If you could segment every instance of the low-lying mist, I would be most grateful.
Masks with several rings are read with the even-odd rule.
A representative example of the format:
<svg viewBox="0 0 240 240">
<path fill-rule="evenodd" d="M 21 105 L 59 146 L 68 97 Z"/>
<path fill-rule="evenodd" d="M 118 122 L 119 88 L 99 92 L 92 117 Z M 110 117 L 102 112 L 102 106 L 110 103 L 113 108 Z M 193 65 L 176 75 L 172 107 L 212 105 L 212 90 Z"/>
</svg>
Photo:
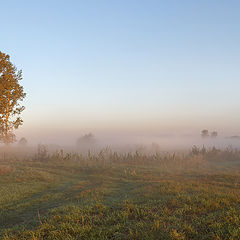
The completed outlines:
<svg viewBox="0 0 240 240">
<path fill-rule="evenodd" d="M 235 149 L 240 149 L 240 139 L 238 136 L 228 137 L 206 137 L 187 135 L 183 136 L 171 135 L 149 136 L 140 136 L 106 135 L 101 135 L 97 136 L 91 133 L 89 133 L 81 136 L 71 142 L 62 139 L 55 142 L 47 140 L 36 143 L 32 142 L 31 139 L 22 138 L 17 142 L 8 146 L 1 145 L 0 150 L 0 159 L 6 158 L 7 155 L 15 156 L 16 158 L 20 156 L 32 156 L 36 155 L 40 148 L 44 148 L 47 153 L 51 154 L 61 150 L 67 153 L 87 154 L 90 150 L 91 153 L 97 153 L 104 149 L 111 149 L 111 151 L 121 153 L 132 153 L 136 152 L 143 154 L 151 154 L 169 152 L 188 152 L 194 146 L 201 148 L 203 147 L 207 149 L 211 148 L 224 149 L 228 148 Z"/>
</svg>

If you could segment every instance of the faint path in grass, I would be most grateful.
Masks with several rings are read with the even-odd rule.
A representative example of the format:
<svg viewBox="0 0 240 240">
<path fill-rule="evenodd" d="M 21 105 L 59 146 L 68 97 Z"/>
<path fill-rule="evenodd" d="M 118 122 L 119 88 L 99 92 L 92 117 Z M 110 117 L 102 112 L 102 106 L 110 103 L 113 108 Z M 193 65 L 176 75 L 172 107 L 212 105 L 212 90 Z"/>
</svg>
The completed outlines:
<svg viewBox="0 0 240 240">
<path fill-rule="evenodd" d="M 132 169 L 120 167 L 116 169 L 112 168 L 91 168 L 81 169 L 73 168 L 71 173 L 68 169 L 63 170 L 59 168 L 57 174 L 62 176 L 60 178 L 56 177 L 56 181 L 50 182 L 48 186 L 43 190 L 7 204 L 5 210 L 0 213 L 0 233 L 7 228 L 13 230 L 20 226 L 25 226 L 28 230 L 40 224 L 52 209 L 62 210 L 61 208 L 72 204 L 78 206 L 88 206 L 94 201 L 99 201 L 108 206 L 115 209 L 121 209 L 126 199 L 130 200 L 134 203 L 141 205 L 147 204 L 153 208 L 161 206 L 166 206 L 172 211 L 177 208 L 185 211 L 184 206 L 191 204 L 205 204 L 202 200 L 205 193 L 207 198 L 214 202 L 212 204 L 214 207 L 215 195 L 214 188 L 217 192 L 217 195 L 220 200 L 225 198 L 226 194 L 225 190 L 233 191 L 228 187 L 234 185 L 236 178 L 220 175 L 182 174 L 183 175 L 159 174 L 158 168 L 150 172 L 145 169 L 132 167 Z M 46 172 L 57 173 L 53 169 L 46 169 Z M 216 183 L 221 182 L 220 186 L 216 187 Z M 41 217 L 39 221 L 38 211 Z M 213 208 L 213 212 L 218 211 Z M 221 185 L 225 181 L 225 185 Z M 178 205 L 174 202 L 178 201 Z"/>
<path fill-rule="evenodd" d="M 38 212 L 40 215 L 40 217 L 44 217 L 51 209 L 56 208 L 70 204 L 75 202 L 74 197 L 78 192 L 78 195 L 81 191 L 85 191 L 89 189 L 93 189 L 101 185 L 101 182 L 96 183 L 94 182 L 82 187 L 76 191 L 72 191 L 71 188 L 81 180 L 85 180 L 86 176 L 73 176 L 67 178 L 53 186 L 49 186 L 46 191 L 43 191 L 22 199 L 19 201 L 15 201 L 7 205 L 7 207 L 0 214 L 0 231 L 7 228 L 13 228 L 19 225 L 24 225 L 28 227 L 35 226 L 39 224 L 39 219 Z"/>
</svg>

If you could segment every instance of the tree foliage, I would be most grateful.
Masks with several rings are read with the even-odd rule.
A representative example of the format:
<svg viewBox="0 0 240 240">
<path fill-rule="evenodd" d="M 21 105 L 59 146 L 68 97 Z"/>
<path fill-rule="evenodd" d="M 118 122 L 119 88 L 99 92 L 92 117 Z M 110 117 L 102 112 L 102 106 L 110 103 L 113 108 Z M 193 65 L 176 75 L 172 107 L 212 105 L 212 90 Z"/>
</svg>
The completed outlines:
<svg viewBox="0 0 240 240">
<path fill-rule="evenodd" d="M 20 117 L 21 112 L 26 108 L 19 103 L 25 98 L 26 94 L 23 89 L 23 88 L 19 83 L 22 79 L 22 70 L 18 71 L 16 67 L 12 64 L 10 60 L 10 56 L 0 51 L 0 141 L 6 144 L 11 143 L 15 141 L 15 136 L 13 130 L 18 128 L 24 122 Z"/>
<path fill-rule="evenodd" d="M 91 133 L 87 134 L 85 134 L 85 135 L 77 139 L 77 144 L 78 146 L 87 147 L 93 146 L 96 142 L 96 140 L 93 134 Z"/>
<path fill-rule="evenodd" d="M 209 131 L 207 129 L 203 129 L 205 130 L 202 130 L 201 134 L 202 138 L 210 137 L 209 136 Z"/>
</svg>

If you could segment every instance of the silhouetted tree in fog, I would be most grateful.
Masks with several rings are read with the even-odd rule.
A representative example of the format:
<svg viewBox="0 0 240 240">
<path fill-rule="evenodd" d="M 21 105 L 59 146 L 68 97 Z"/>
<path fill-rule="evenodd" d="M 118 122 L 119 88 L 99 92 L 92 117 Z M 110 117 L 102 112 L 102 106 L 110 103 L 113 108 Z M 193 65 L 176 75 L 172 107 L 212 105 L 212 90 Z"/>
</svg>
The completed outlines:
<svg viewBox="0 0 240 240">
<path fill-rule="evenodd" d="M 212 139 L 213 138 L 216 138 L 218 135 L 219 134 L 215 131 L 214 130 L 211 134 Z"/>
<path fill-rule="evenodd" d="M 94 146 L 96 144 L 96 140 L 93 134 L 91 133 L 87 134 L 85 134 L 85 135 L 77 139 L 77 143 L 76 141 L 77 146 L 85 148 L 88 148 Z"/>
<path fill-rule="evenodd" d="M 27 140 L 26 138 L 22 137 L 19 141 L 18 143 L 20 147 L 21 145 L 22 147 L 26 146 L 28 141 Z"/>
<path fill-rule="evenodd" d="M 204 129 L 205 130 L 202 130 L 201 134 L 202 138 L 206 138 L 209 137 L 209 133 L 208 130 Z"/>
</svg>

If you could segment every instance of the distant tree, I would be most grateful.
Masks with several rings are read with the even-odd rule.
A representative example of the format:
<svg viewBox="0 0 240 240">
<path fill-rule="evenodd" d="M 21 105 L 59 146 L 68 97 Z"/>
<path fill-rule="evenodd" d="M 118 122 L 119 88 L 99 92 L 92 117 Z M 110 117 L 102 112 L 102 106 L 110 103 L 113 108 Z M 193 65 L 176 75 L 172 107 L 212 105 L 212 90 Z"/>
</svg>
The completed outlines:
<svg viewBox="0 0 240 240">
<path fill-rule="evenodd" d="M 77 142 L 76 142 L 78 146 L 83 146 L 83 147 L 87 146 L 91 146 L 95 144 L 96 142 L 96 140 L 93 134 L 91 133 L 87 134 L 85 134 L 85 135 L 77 139 Z"/>
<path fill-rule="evenodd" d="M 18 143 L 20 147 L 21 145 L 22 147 L 26 146 L 28 141 L 27 140 L 26 138 L 22 137 L 19 141 Z"/>
<path fill-rule="evenodd" d="M 208 130 L 204 129 L 205 130 L 202 130 L 201 134 L 202 138 L 206 138 L 209 137 L 209 133 Z"/>
<path fill-rule="evenodd" d="M 22 80 L 22 70 L 18 71 L 16 67 L 11 63 L 9 55 L 5 54 L 0 51 L 0 141 L 7 145 L 12 142 L 16 141 L 15 136 L 12 129 L 17 129 L 23 122 L 19 116 L 24 109 L 24 106 L 22 106 L 18 103 L 25 98 L 26 94 L 23 90 L 23 87 L 19 83 L 20 80 Z"/>
<path fill-rule="evenodd" d="M 212 139 L 213 138 L 216 138 L 218 135 L 219 134 L 215 131 L 214 130 L 211 134 Z"/>
</svg>

